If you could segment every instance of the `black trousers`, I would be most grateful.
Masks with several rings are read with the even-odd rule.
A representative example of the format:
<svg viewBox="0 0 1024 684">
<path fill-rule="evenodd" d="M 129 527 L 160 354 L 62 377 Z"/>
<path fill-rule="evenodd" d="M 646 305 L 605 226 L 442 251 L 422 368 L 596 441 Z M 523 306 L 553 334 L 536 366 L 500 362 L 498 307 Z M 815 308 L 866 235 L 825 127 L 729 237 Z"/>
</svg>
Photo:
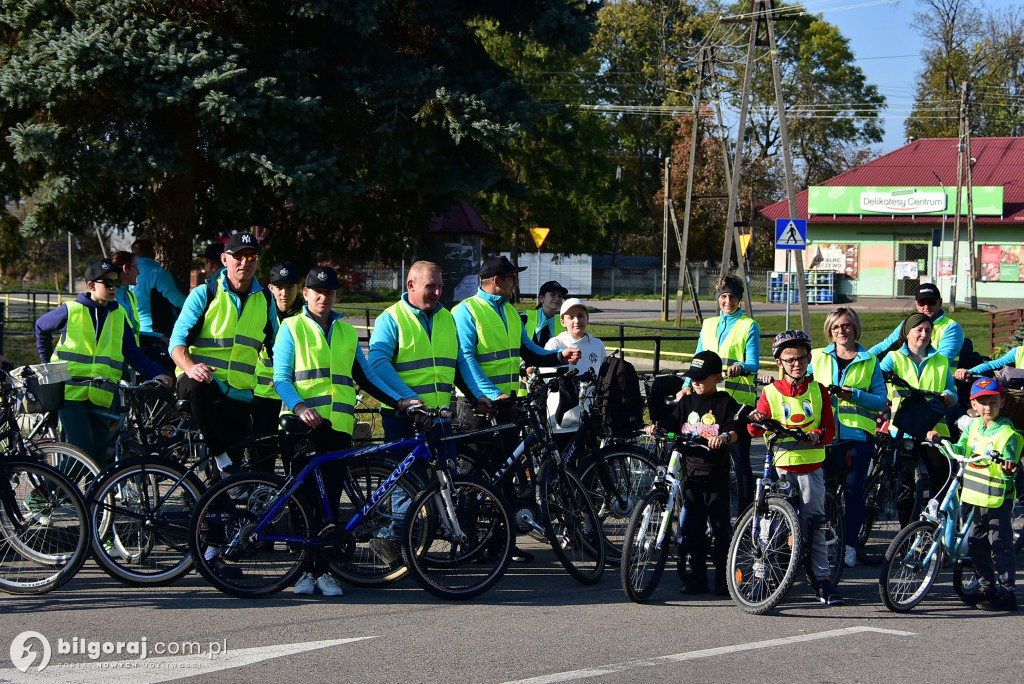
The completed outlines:
<svg viewBox="0 0 1024 684">
<path fill-rule="evenodd" d="M 228 449 L 233 445 L 247 440 L 251 434 L 252 414 L 252 403 L 227 398 L 215 383 L 202 383 L 183 375 L 177 381 L 177 394 L 180 399 L 190 400 L 194 419 L 198 427 L 205 437 L 210 455 L 215 456 L 227 452 L 234 464 L 240 465 L 244 457 L 244 449 L 240 447 Z"/>
<path fill-rule="evenodd" d="M 728 471 L 724 470 L 706 475 L 686 475 L 683 486 L 685 513 L 683 524 L 683 537 L 679 552 L 679 560 L 688 560 L 689 572 L 699 579 L 706 575 L 708 550 L 707 528 L 710 524 L 714 541 L 712 562 L 718 574 L 725 572 L 731 535 L 730 496 L 730 480 Z"/>
<path fill-rule="evenodd" d="M 252 404 L 251 414 L 253 423 L 252 432 L 254 438 L 273 437 L 278 437 L 279 433 L 278 423 L 282 405 L 282 400 L 259 397 L 254 397 Z M 250 448 L 249 458 L 252 470 L 271 474 L 275 473 L 277 446 L 276 441 L 280 443 L 280 439 L 269 441 L 268 446 Z M 291 454 L 285 454 L 282 450 L 281 454 L 285 472 L 289 472 Z"/>
<path fill-rule="evenodd" d="M 751 435 L 744 429 L 738 431 L 738 441 L 729 448 L 737 483 L 737 496 L 738 510 L 742 511 L 753 502 L 755 481 L 750 462 Z"/>
</svg>

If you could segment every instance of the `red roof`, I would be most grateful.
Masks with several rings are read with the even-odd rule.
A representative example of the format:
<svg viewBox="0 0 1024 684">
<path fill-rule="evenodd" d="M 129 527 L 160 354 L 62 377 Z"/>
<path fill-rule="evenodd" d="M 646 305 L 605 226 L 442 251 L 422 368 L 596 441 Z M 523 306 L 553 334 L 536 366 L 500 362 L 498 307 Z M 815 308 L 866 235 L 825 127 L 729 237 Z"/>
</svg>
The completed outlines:
<svg viewBox="0 0 1024 684">
<path fill-rule="evenodd" d="M 956 188 L 958 138 L 930 138 L 918 140 L 820 184 L 826 186 L 939 186 L 936 174 L 948 188 Z M 1011 222 L 1024 222 L 1024 137 L 997 137 L 993 138 L 971 138 L 971 154 L 975 159 L 972 182 L 976 186 L 1002 186 L 1004 190 L 1004 216 L 975 216 L 975 224 L 1003 224 Z M 876 215 L 855 216 L 814 215 L 809 218 L 810 223 L 829 224 L 847 224 L 854 222 L 896 224 L 941 224 L 942 216 Z M 788 200 L 782 200 L 763 209 L 760 214 L 772 219 L 789 217 Z M 807 190 L 797 194 L 798 218 L 807 218 Z"/>
</svg>

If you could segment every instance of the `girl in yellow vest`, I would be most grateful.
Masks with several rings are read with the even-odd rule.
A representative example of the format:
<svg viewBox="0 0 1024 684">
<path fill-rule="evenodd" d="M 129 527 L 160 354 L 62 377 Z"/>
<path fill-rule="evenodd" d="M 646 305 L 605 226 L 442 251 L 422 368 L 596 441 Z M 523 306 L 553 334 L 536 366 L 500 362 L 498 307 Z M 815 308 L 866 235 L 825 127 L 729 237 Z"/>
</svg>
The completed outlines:
<svg viewBox="0 0 1024 684">
<path fill-rule="evenodd" d="M 860 318 L 852 308 L 840 307 L 830 312 L 824 324 L 825 339 L 829 343 L 826 347 L 812 351 L 812 374 L 817 381 L 825 385 L 838 385 L 844 389 L 831 395 L 833 411 L 835 415 L 838 439 L 844 442 L 841 448 L 849 454 L 850 461 L 847 481 L 845 515 L 845 529 L 847 544 L 844 557 L 845 566 L 853 568 L 856 564 L 856 539 L 865 514 L 864 487 L 867 471 L 874 453 L 874 437 L 877 413 L 886 407 L 886 387 L 877 361 L 859 342 L 862 330 Z"/>
<path fill-rule="evenodd" d="M 720 389 L 732 395 L 740 404 L 753 407 L 756 401 L 754 377 L 759 369 L 760 357 L 760 330 L 758 324 L 743 312 L 740 306 L 744 291 L 742 279 L 730 275 L 718 279 L 713 285 L 721 315 L 705 319 L 695 353 L 712 350 L 722 358 L 725 379 Z M 753 501 L 754 491 L 754 479 L 749 457 L 751 443 L 748 435 L 741 431 L 740 440 L 731 447 L 731 455 L 737 480 L 739 511 L 743 509 Z M 688 392 L 688 379 L 683 391 Z"/>
<path fill-rule="evenodd" d="M 37 347 L 42 362 L 68 361 L 71 379 L 65 386 L 65 404 L 58 414 L 67 441 L 83 449 L 102 467 L 107 464 L 107 448 L 105 444 L 109 438 L 109 421 L 94 414 L 93 409 L 109 410 L 116 396 L 111 386 L 90 384 L 88 380 L 102 376 L 114 384 L 120 381 L 128 364 L 144 376 L 154 378 L 171 387 L 173 379 L 147 358 L 137 346 L 134 332 L 125 311 L 114 299 L 121 283 L 117 269 L 111 260 L 103 259 L 92 263 L 86 269 L 85 276 L 88 292 L 40 317 L 35 324 Z M 55 345 L 52 340 L 54 332 L 59 336 Z"/>
<path fill-rule="evenodd" d="M 932 321 L 928 315 L 919 312 L 908 315 L 902 326 L 899 340 L 900 348 L 887 354 L 878 365 L 883 372 L 894 372 L 914 388 L 942 393 L 942 405 L 948 407 L 956 402 L 956 389 L 948 358 L 939 352 L 931 345 Z M 949 462 L 937 448 L 916 444 L 913 455 L 923 459 L 928 472 L 932 497 L 944 486 L 950 475 Z M 890 386 L 890 396 L 893 416 L 898 411 L 901 399 Z M 941 435 L 948 437 L 950 433 L 944 419 L 940 419 L 934 427 Z M 904 526 L 909 520 L 909 511 L 900 511 L 900 521 Z M 891 425 L 890 430 L 894 436 L 899 430 Z"/>
<path fill-rule="evenodd" d="M 302 294 L 306 304 L 300 313 L 283 321 L 274 345 L 274 386 L 285 405 L 313 430 L 310 434 L 317 454 L 350 449 L 356 399 L 355 383 L 377 400 L 403 411 L 420 400 L 410 397 L 394 396 L 372 371 L 359 346 L 358 332 L 332 310 L 339 284 L 335 269 L 316 265 L 307 274 Z M 293 589 L 296 594 L 312 594 L 316 589 L 327 596 L 341 596 L 342 591 L 336 579 L 328 573 L 329 561 L 314 552 L 310 564 Z M 339 505 L 346 466 L 340 461 L 321 466 L 327 499 L 335 511 Z M 320 502 L 320 497 L 316 483 L 311 477 L 301 488 L 308 502 Z M 320 507 L 317 503 L 313 508 L 315 524 L 324 525 Z M 293 464 L 292 472 L 300 471 L 309 462 L 296 460 Z"/>
<path fill-rule="evenodd" d="M 1023 440 L 1009 420 L 999 415 L 1003 402 L 1002 391 L 997 381 L 983 377 L 973 384 L 970 395 L 971 406 L 979 415 L 969 425 L 954 448 L 958 454 L 970 457 L 996 452 L 1011 463 L 1001 464 L 990 461 L 967 465 L 960 493 L 962 503 L 977 507 L 975 519 L 968 541 L 970 554 L 979 582 L 979 592 L 964 599 L 985 611 L 1016 611 L 1018 607 L 1015 592 L 1015 557 L 1011 515 L 1015 494 L 1013 474 L 1019 467 Z M 940 438 L 938 431 L 932 431 L 927 436 L 932 442 Z"/>
<path fill-rule="evenodd" d="M 811 522 L 824 518 L 825 485 L 822 466 L 825 458 L 824 446 L 835 438 L 835 423 L 831 400 L 824 385 L 809 378 L 808 371 L 811 355 L 811 339 L 801 330 L 790 330 L 778 334 L 773 343 L 773 355 L 783 377 L 764 389 L 758 400 L 756 410 L 749 414 L 749 422 L 758 422 L 771 417 L 788 427 L 798 428 L 808 436 L 806 441 L 782 440 L 774 464 L 779 472 L 779 477 L 796 485 L 801 497 L 799 516 L 803 538 L 810 541 L 811 572 L 815 580 L 813 587 L 818 600 L 828 606 L 844 605 L 830 580 L 830 572 L 824 530 Z M 747 431 L 754 437 L 762 436 L 764 431 L 751 425 Z"/>
</svg>

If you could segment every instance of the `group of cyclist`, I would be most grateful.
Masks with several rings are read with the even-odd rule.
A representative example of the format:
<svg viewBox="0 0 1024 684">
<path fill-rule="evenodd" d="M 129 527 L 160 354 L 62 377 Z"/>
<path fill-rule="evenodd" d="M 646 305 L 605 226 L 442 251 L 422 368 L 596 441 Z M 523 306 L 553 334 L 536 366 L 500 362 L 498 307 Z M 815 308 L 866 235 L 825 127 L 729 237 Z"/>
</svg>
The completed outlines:
<svg viewBox="0 0 1024 684">
<path fill-rule="evenodd" d="M 588 307 L 554 280 L 541 287 L 537 309 L 520 316 L 510 302 L 521 270 L 505 257 L 489 257 L 481 264 L 479 290 L 450 311 L 440 302 L 441 272 L 436 264 L 419 260 L 410 267 L 403 297 L 378 317 L 364 357 L 355 328 L 333 309 L 340 282 L 331 267 L 315 265 L 303 276 L 290 261 L 274 264 L 267 289 L 254 278 L 261 249 L 256 235 L 242 232 L 205 255 L 209 278 L 187 296 L 166 342 L 175 367 L 177 396 L 187 401 L 219 470 L 228 476 L 242 464 L 243 452 L 232 448 L 246 431 L 273 433 L 278 412 L 293 412 L 308 428 L 318 451 L 349 448 L 355 423 L 356 385 L 380 402 L 386 439 L 408 438 L 413 428 L 400 417 L 410 405 L 446 406 L 458 389 L 457 416 L 471 428 L 482 426 L 485 414 L 506 411 L 494 403 L 519 391 L 521 365 L 549 367 L 580 363 L 597 368 L 604 354 L 603 344 L 586 334 Z M 853 308 L 841 307 L 828 314 L 824 330 L 827 346 L 817 350 L 803 331 L 786 331 L 775 338 L 772 352 L 781 375 L 757 397 L 755 376 L 760 364 L 760 328 L 742 309 L 743 281 L 728 275 L 714 284 L 720 315 L 705 320 L 674 418 L 678 430 L 706 416 L 720 429 L 713 444 L 730 448 L 741 510 L 753 501 L 754 480 L 749 459 L 751 440 L 764 432 L 748 422 L 771 418 L 806 432 L 807 440 L 783 443 L 776 465 L 783 477 L 794 479 L 802 495 L 801 526 L 810 541 L 815 593 L 826 606 L 843 603 L 830 580 L 817 522 L 823 515 L 825 447 L 836 438 L 850 445 L 845 538 L 854 540 L 863 515 L 864 477 L 873 454 L 874 419 L 890 397 L 881 373 L 892 370 L 916 388 L 940 392 L 947 407 L 957 400 L 952 368 L 964 339 L 961 327 L 945 315 L 937 288 L 923 283 L 915 296 L 917 311 L 870 351 L 860 344 L 861 322 Z M 88 292 L 39 318 L 35 327 L 41 360 L 67 360 L 70 374 L 61 418 L 68 440 L 105 462 L 88 409 L 110 407 L 114 393 L 91 379 L 120 380 L 127 366 L 172 386 L 172 378 L 141 352 L 138 303 L 129 289 L 139 266 L 128 252 L 89 265 L 86 274 Z M 696 511 L 680 551 L 680 563 L 689 563 L 683 593 L 707 591 L 706 552 L 696 531 L 709 521 L 715 534 L 715 593 L 724 592 L 724 537 L 728 530 L 728 460 L 688 453 L 688 502 Z M 981 563 L 982 609 L 1016 609 L 1012 566 L 1007 573 L 1002 513 L 984 519 L 999 581 Z M 324 559 L 313 556 L 294 589 L 297 594 L 342 594 Z M 920 448 L 934 495 L 949 477 L 949 463 L 934 450 Z M 227 577 L 242 573 L 210 546 L 205 552 L 211 566 Z M 333 503 L 341 497 L 340 479 L 325 467 L 324 486 Z M 993 362 L 1022 362 L 1020 349 L 1015 354 L 957 374 L 993 369 Z M 1002 489 L 1001 509 L 1013 502 L 1012 478 Z M 1019 442 L 1001 440 L 1012 451 L 1003 457 L 1019 461 Z M 530 553 L 516 548 L 513 560 L 530 561 Z M 950 434 L 943 418 L 934 427 L 941 436 Z M 856 549 L 846 548 L 846 564 L 856 563 Z M 989 435 L 988 423 L 964 433 Z M 971 538 L 983 551 L 980 531 Z M 256 469 L 274 468 L 274 463 L 256 463 Z"/>
</svg>

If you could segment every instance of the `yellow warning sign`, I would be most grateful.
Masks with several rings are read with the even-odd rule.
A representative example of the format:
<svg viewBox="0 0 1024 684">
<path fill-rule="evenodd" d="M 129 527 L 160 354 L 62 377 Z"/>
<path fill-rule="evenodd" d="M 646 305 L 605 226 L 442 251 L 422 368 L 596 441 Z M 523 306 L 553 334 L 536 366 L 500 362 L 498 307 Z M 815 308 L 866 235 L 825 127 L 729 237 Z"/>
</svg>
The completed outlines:
<svg viewBox="0 0 1024 684">
<path fill-rule="evenodd" d="M 540 249 L 549 234 L 551 229 L 546 227 L 535 227 L 529 229 L 530 233 L 537 248 Z"/>
</svg>

